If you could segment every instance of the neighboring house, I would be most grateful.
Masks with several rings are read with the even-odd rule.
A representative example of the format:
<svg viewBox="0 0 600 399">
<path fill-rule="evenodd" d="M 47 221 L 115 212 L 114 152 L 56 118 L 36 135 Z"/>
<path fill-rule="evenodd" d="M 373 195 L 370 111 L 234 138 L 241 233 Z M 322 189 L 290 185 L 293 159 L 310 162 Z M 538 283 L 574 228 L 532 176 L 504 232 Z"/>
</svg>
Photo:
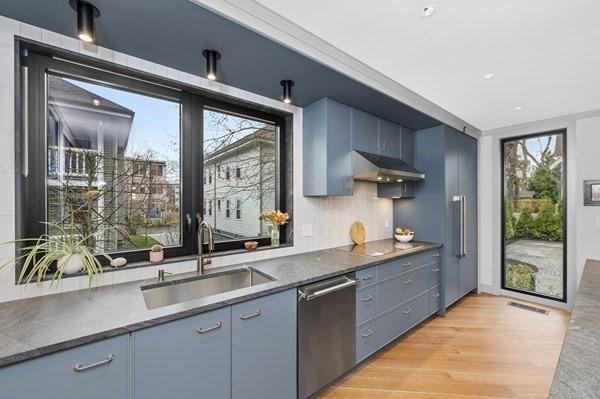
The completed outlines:
<svg viewBox="0 0 600 399">
<path fill-rule="evenodd" d="M 48 221 L 67 223 L 71 209 L 78 210 L 76 222 L 83 234 L 99 225 L 106 229 L 97 236 L 96 246 L 105 251 L 116 250 L 131 247 L 132 243 L 126 235 L 134 232 L 132 226 L 172 217 L 179 212 L 178 187 L 167 182 L 165 161 L 125 155 L 135 113 L 131 110 L 82 88 L 60 77 L 48 75 L 48 127 L 47 131 L 48 149 L 47 181 L 48 189 Z"/>
<path fill-rule="evenodd" d="M 204 202 L 204 217 L 213 227 L 219 239 L 268 236 L 269 232 L 267 223 L 259 220 L 260 214 L 275 207 L 275 181 L 276 177 L 275 164 L 275 134 L 274 127 L 260 129 L 205 155 L 203 180 L 205 193 Z"/>
</svg>

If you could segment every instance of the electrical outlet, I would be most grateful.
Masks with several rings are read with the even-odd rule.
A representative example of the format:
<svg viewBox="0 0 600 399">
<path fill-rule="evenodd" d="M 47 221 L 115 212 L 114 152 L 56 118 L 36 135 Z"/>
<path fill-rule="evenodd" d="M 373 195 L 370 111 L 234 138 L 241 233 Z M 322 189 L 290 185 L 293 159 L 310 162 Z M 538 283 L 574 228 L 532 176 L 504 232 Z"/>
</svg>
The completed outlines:
<svg viewBox="0 0 600 399">
<path fill-rule="evenodd" d="M 312 224 L 303 224 L 302 227 L 302 236 L 305 237 L 310 237 L 313 235 L 312 226 L 313 228 Z"/>
</svg>

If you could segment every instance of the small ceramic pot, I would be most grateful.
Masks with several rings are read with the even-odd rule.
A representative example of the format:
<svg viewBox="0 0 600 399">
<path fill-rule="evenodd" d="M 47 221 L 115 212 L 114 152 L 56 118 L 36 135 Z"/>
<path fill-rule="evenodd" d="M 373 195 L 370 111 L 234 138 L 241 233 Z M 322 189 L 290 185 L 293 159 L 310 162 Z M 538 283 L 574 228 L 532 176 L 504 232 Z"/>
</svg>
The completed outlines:
<svg viewBox="0 0 600 399">
<path fill-rule="evenodd" d="M 164 251 L 161 250 L 160 252 L 150 251 L 149 254 L 149 258 L 150 262 L 155 263 L 159 263 L 163 261 L 164 259 Z"/>
<path fill-rule="evenodd" d="M 66 255 L 61 258 L 57 263 L 58 269 L 62 268 L 64 274 L 74 274 L 80 272 L 83 268 L 83 259 L 81 255 L 77 254 L 71 255 Z"/>
<path fill-rule="evenodd" d="M 256 241 L 246 241 L 248 242 L 244 242 L 244 245 L 247 250 L 255 250 L 258 246 L 258 242 Z"/>
</svg>

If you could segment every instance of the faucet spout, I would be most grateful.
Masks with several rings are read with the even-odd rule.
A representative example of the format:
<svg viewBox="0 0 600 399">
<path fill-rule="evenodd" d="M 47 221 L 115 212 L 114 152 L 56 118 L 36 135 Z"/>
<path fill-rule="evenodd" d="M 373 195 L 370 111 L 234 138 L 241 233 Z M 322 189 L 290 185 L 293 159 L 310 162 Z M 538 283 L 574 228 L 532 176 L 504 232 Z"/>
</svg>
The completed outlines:
<svg viewBox="0 0 600 399">
<path fill-rule="evenodd" d="M 211 263 L 211 254 L 215 247 L 214 242 L 212 227 L 206 220 L 202 220 L 200 214 L 197 214 L 198 227 L 197 236 L 198 255 L 197 260 L 197 274 L 204 274 L 205 266 Z M 205 255 L 204 248 L 204 232 L 206 231 L 208 235 L 207 249 L 207 253 Z"/>
</svg>

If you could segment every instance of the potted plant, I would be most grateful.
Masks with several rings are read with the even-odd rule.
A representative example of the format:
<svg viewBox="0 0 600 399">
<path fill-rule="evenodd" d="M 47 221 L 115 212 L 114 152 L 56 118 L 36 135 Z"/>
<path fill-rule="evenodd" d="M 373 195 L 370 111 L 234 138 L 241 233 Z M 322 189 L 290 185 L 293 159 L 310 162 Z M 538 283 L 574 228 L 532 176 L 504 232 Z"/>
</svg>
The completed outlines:
<svg viewBox="0 0 600 399">
<path fill-rule="evenodd" d="M 271 246 L 276 247 L 280 245 L 280 236 L 279 227 L 289 222 L 290 217 L 288 213 L 278 210 L 272 209 L 260 215 L 259 219 L 264 220 L 271 224 Z"/>
<path fill-rule="evenodd" d="M 86 244 L 96 233 L 80 238 L 75 230 L 73 216 L 71 216 L 71 222 L 67 230 L 57 223 L 45 222 L 48 229 L 56 234 L 44 234 L 37 238 L 18 239 L 10 242 L 21 246 L 17 249 L 23 254 L 1 266 L 21 263 L 21 270 L 18 282 L 28 284 L 34 279 L 39 283 L 45 280 L 48 274 L 52 272 L 51 281 L 51 286 L 56 282 L 57 286 L 64 274 L 74 274 L 82 271 L 87 274 L 90 288 L 94 276 L 103 272 L 103 268 L 97 256 L 102 256 L 111 261 L 111 257 L 104 253 L 94 254 L 94 249 Z"/>
<path fill-rule="evenodd" d="M 163 249 L 161 245 L 156 244 L 151 247 L 151 250 L 149 254 L 150 258 L 151 263 L 159 263 L 163 261 L 164 259 L 164 253 Z"/>
</svg>

